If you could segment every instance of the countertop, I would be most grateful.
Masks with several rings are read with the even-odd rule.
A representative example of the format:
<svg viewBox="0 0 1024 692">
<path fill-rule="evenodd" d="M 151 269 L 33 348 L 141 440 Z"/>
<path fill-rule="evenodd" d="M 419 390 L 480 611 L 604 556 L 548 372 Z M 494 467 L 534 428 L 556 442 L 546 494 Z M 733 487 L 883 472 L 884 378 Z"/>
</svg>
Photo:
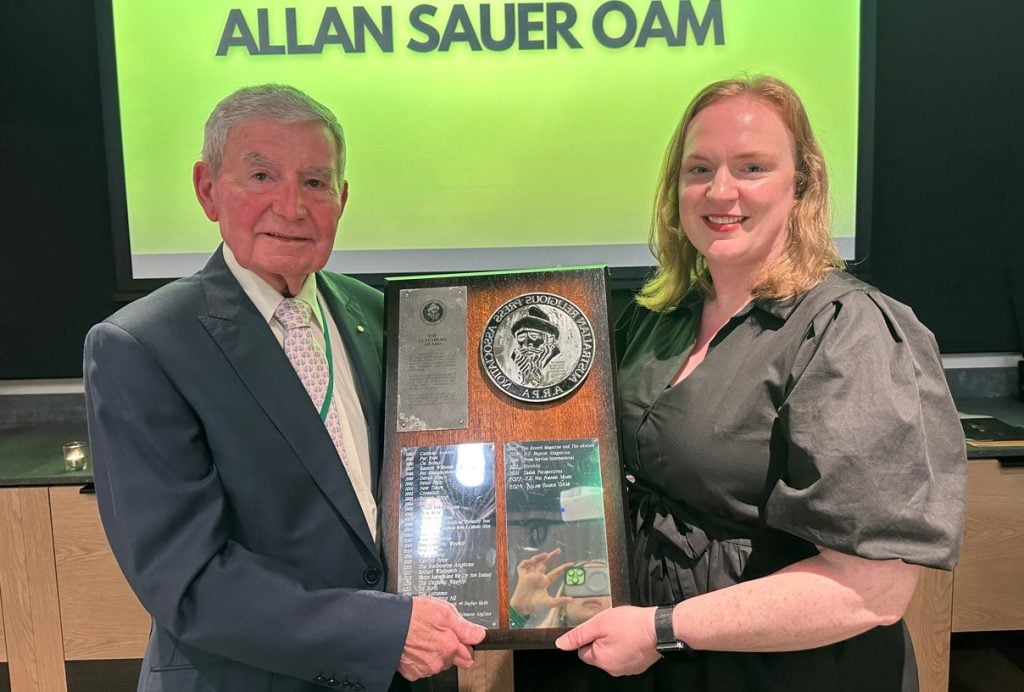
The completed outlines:
<svg viewBox="0 0 1024 692">
<path fill-rule="evenodd" d="M 62 450 L 63 443 L 77 440 L 86 441 L 87 437 L 85 422 L 77 423 L 56 423 L 43 425 L 37 424 L 0 430 L 0 487 L 24 486 L 81 485 L 92 481 L 91 458 L 84 470 L 71 472 L 65 471 Z"/>
<path fill-rule="evenodd" d="M 0 430 L 0 487 L 25 486 L 82 485 L 92 481 L 91 458 L 85 470 L 72 472 L 65 471 L 62 455 L 62 444 L 75 440 L 88 440 L 85 423 L 67 423 L 37 424 Z M 957 402 L 957 407 L 961 414 L 991 416 L 1013 425 L 1024 427 L 1024 405 L 1015 399 L 965 399 Z M 980 448 L 967 446 L 968 459 L 997 458 L 1006 463 L 1024 463 L 1024 447 Z"/>
<path fill-rule="evenodd" d="M 994 417 L 1006 423 L 1020 427 L 1024 427 L 1024 403 L 1011 399 L 964 399 L 956 402 L 958 411 L 963 415 Z M 969 459 L 985 458 L 989 459 L 996 458 L 1006 463 L 1024 464 L 1024 447 L 1020 446 L 1012 447 L 977 447 L 967 444 L 967 455 Z"/>
</svg>

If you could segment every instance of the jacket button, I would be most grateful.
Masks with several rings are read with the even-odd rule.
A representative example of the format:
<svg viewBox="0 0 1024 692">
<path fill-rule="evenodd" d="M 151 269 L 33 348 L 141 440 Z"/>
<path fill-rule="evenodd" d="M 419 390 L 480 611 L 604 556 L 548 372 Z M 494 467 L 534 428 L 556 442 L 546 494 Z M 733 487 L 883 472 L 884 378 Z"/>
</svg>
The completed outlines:
<svg viewBox="0 0 1024 692">
<path fill-rule="evenodd" d="M 323 684 L 327 682 L 327 679 L 323 676 L 321 675 L 317 675 L 312 681 L 319 684 Z"/>
<path fill-rule="evenodd" d="M 381 578 L 380 570 L 376 568 L 370 567 L 365 570 L 363 574 L 364 582 L 370 586 L 374 586 L 378 584 Z"/>
<path fill-rule="evenodd" d="M 335 687 L 339 685 L 339 681 L 331 676 L 326 682 L 327 686 Z"/>
</svg>

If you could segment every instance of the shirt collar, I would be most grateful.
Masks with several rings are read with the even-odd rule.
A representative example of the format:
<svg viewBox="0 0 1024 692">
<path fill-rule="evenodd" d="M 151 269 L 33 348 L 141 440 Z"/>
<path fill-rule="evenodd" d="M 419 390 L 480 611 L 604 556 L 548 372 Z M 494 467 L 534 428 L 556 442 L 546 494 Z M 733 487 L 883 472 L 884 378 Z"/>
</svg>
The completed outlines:
<svg viewBox="0 0 1024 692">
<path fill-rule="evenodd" d="M 807 293 L 782 299 L 753 299 L 735 314 L 732 319 L 745 318 L 753 313 L 758 318 L 767 317 L 766 327 L 774 322 L 779 326 L 789 318 Z M 683 298 L 679 303 L 678 308 L 692 314 L 703 304 L 704 296 L 695 286 Z"/>
<path fill-rule="evenodd" d="M 809 294 L 814 289 L 827 283 L 842 282 L 850 277 L 838 270 L 828 272 L 820 282 L 809 289 L 797 295 L 782 299 L 775 300 L 759 299 L 752 301 L 753 307 L 763 312 L 773 316 L 783 321 L 787 320 Z"/>
<path fill-rule="evenodd" d="M 223 253 L 225 261 L 230 271 L 259 312 L 268 325 L 274 317 L 274 313 L 283 299 L 282 295 L 267 282 L 252 271 L 240 265 L 226 242 L 223 246 Z M 311 305 L 313 318 L 321 328 L 317 299 L 317 292 L 315 274 L 310 274 L 305 279 L 299 292 L 295 297 Z"/>
<path fill-rule="evenodd" d="M 750 302 L 748 310 L 758 310 L 773 316 L 783 321 L 787 320 L 802 300 L 806 292 L 798 295 L 782 299 L 756 299 Z"/>
</svg>

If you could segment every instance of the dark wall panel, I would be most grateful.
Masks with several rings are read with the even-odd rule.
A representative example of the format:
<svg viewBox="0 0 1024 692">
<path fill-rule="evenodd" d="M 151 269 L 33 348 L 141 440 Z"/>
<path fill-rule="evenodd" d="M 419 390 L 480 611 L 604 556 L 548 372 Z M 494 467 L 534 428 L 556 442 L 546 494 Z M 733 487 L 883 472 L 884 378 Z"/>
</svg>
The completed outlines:
<svg viewBox="0 0 1024 692">
<path fill-rule="evenodd" d="M 82 339 L 89 326 L 117 308 L 113 300 L 114 274 L 100 105 L 96 40 L 92 3 L 37 0 L 24 3 L 4 2 L 0 17 L 0 177 L 0 349 L 0 378 L 80 377 Z"/>
<path fill-rule="evenodd" d="M 944 352 L 1009 351 L 1021 349 L 1021 337 L 1011 298 L 1011 279 L 1016 275 L 1018 290 L 1024 291 L 1024 232 L 1018 220 L 1024 179 L 1024 90 L 1020 85 L 1024 54 L 1019 28 L 1024 26 L 1024 4 L 997 0 L 963 3 L 951 1 L 906 0 L 899 2 L 879 2 L 878 23 L 876 133 L 870 274 L 875 284 L 910 305 L 934 331 Z"/>
</svg>

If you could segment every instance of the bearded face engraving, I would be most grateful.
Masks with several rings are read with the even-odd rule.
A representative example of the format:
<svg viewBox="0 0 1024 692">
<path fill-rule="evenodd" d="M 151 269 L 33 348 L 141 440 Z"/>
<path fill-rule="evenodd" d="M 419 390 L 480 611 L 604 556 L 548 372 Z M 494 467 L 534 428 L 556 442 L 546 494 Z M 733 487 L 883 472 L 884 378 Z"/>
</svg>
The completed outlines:
<svg viewBox="0 0 1024 692">
<path fill-rule="evenodd" d="M 562 296 L 548 293 L 526 293 L 509 300 L 493 312 L 480 338 L 480 365 L 492 384 L 512 398 L 528 403 L 541 403 L 555 400 L 572 393 L 582 384 L 594 360 L 594 335 L 589 319 L 580 308 Z"/>
<path fill-rule="evenodd" d="M 528 386 L 541 386 L 544 380 L 544 370 L 550 361 L 560 353 L 558 342 L 559 332 L 558 328 L 544 311 L 537 307 L 530 307 L 526 315 L 515 322 L 512 331 L 516 341 L 511 357 L 518 370 L 523 383 Z"/>
<path fill-rule="evenodd" d="M 516 333 L 516 347 L 511 356 L 519 371 L 520 376 L 524 384 L 532 386 L 540 386 L 543 382 L 543 371 L 546 366 L 560 351 L 554 335 L 536 330 L 530 329 L 523 329 Z"/>
</svg>

